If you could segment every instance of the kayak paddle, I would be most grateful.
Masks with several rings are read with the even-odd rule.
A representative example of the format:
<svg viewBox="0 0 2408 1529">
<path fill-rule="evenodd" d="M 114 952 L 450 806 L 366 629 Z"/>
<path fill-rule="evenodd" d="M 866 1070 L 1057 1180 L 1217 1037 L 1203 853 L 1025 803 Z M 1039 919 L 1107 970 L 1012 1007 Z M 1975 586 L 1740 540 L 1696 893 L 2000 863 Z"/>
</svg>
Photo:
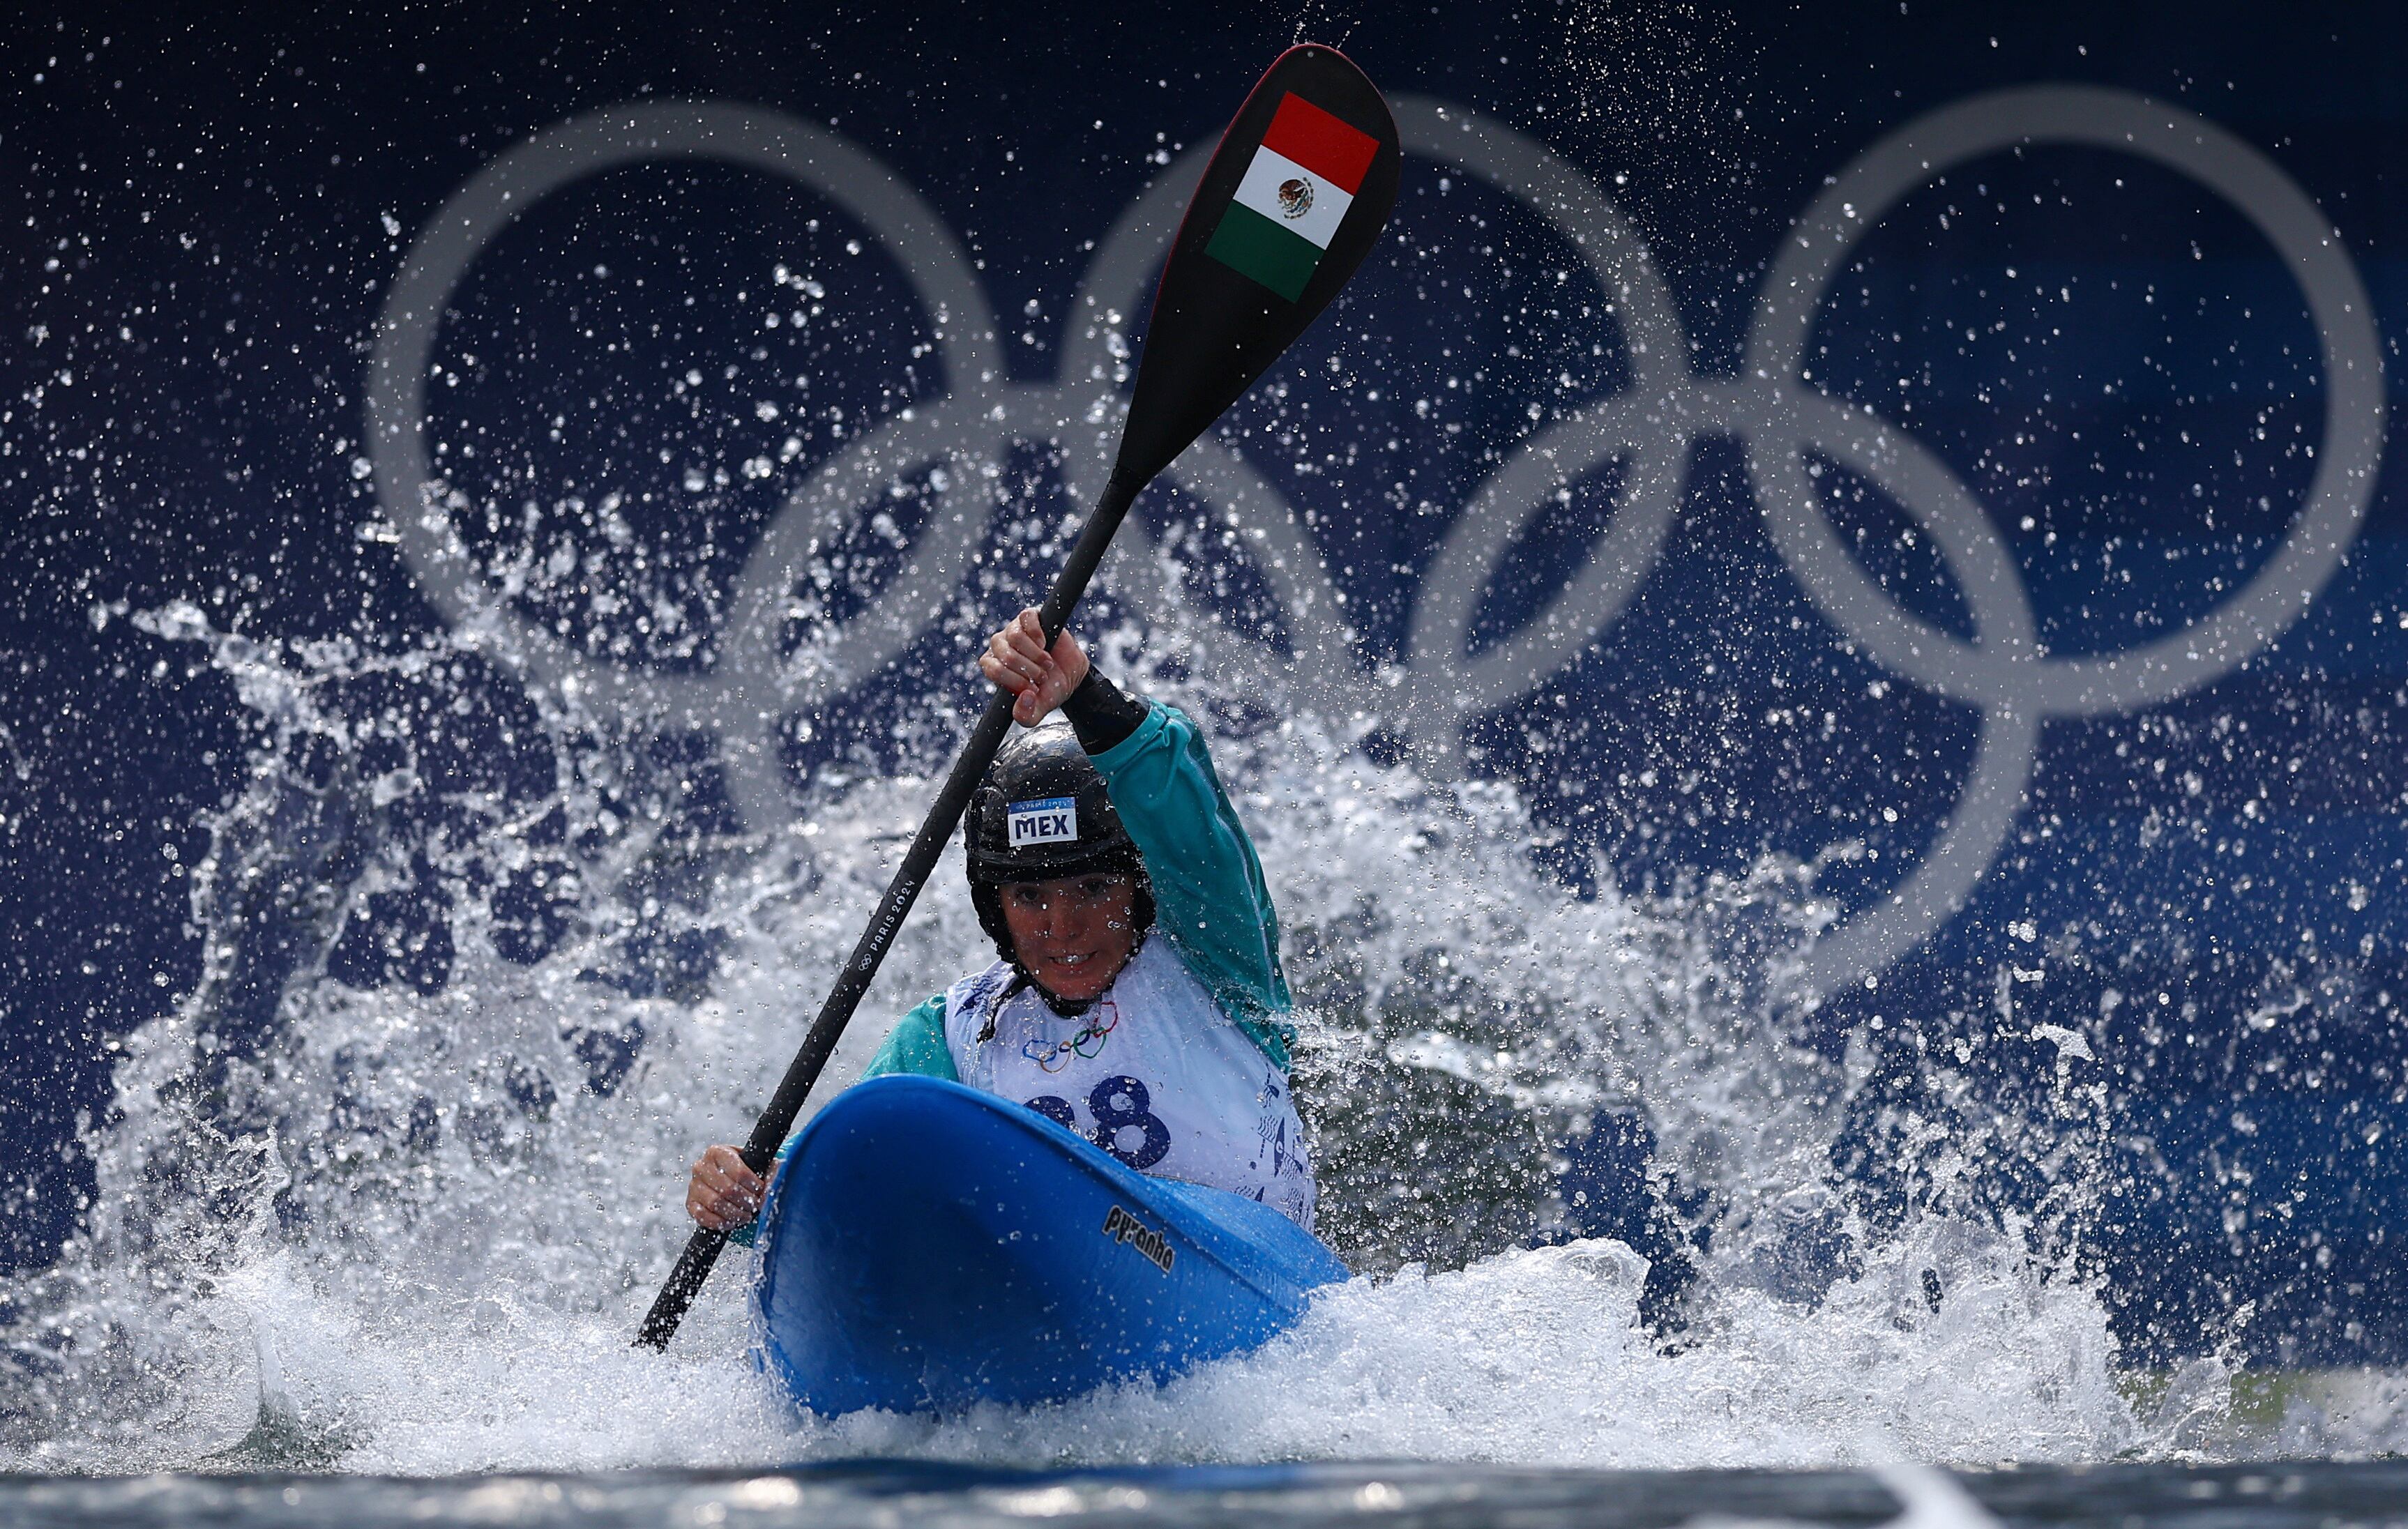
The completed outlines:
<svg viewBox="0 0 2408 1529">
<path fill-rule="evenodd" d="M 1192 197 L 1161 276 L 1114 465 L 1079 539 L 1039 611 L 1049 645 L 1062 631 L 1137 494 L 1254 383 L 1334 297 L 1379 238 L 1395 198 L 1401 163 L 1397 129 L 1382 96 L 1358 68 L 1333 49 L 1303 44 L 1283 53 L 1254 89 L 1224 135 Z M 999 688 L 965 745 L 856 948 L 740 1152 L 754 1172 L 765 1175 L 1012 722 L 1013 693 Z M 726 1234 L 697 1229 L 643 1322 L 637 1345 L 665 1350 L 724 1247 Z"/>
</svg>

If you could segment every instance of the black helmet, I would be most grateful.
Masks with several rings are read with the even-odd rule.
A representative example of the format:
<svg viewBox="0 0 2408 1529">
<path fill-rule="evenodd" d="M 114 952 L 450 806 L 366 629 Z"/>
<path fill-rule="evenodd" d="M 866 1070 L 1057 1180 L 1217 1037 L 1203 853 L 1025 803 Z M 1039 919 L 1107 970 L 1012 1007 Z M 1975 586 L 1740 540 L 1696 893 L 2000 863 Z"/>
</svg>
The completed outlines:
<svg viewBox="0 0 2408 1529">
<path fill-rule="evenodd" d="M 1104 871 L 1129 873 L 1137 879 L 1136 918 L 1140 934 L 1153 924 L 1154 906 L 1142 855 L 1122 824 L 1100 777 L 1069 724 L 1058 719 L 1012 733 L 999 749 L 965 817 L 964 838 L 972 899 L 981 922 L 1007 962 L 1017 962 L 996 888 L 1008 883 L 1054 879 Z"/>
</svg>

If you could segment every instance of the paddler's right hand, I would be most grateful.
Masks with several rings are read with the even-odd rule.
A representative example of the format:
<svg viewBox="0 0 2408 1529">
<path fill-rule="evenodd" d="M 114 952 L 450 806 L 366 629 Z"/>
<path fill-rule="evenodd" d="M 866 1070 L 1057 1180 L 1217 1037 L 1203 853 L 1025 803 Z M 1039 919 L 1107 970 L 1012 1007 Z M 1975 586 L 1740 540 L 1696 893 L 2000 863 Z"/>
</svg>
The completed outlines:
<svg viewBox="0 0 2408 1529">
<path fill-rule="evenodd" d="M 723 1232 L 736 1231 L 752 1222 L 759 1211 L 766 1182 L 746 1165 L 735 1146 L 716 1145 L 710 1147 L 693 1167 L 686 1202 L 687 1213 L 705 1229 Z"/>
<path fill-rule="evenodd" d="M 1029 607 L 997 631 L 978 661 L 982 673 L 992 682 L 1015 694 L 1014 718 L 1022 726 L 1034 727 L 1068 699 L 1087 675 L 1091 664 L 1082 646 L 1066 629 L 1048 650 L 1038 609 Z"/>
</svg>

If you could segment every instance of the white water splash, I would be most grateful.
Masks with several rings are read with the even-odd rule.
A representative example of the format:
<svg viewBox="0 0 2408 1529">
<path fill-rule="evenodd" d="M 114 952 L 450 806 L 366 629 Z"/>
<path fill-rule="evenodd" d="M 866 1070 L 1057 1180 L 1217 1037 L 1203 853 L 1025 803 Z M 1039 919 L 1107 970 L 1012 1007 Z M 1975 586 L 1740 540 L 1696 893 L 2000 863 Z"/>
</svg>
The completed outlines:
<svg viewBox="0 0 2408 1529">
<path fill-rule="evenodd" d="M 736 844 L 676 836 L 626 755 L 554 718 L 558 789 L 528 801 L 477 788 L 441 797 L 450 826 L 404 839 L 395 813 L 436 800 L 425 771 L 371 758 L 408 708 L 356 717 L 330 698 L 363 677 L 442 691 L 460 656 L 433 647 L 372 658 L 341 644 L 283 650 L 210 632 L 195 611 L 152 618 L 161 637 L 205 642 L 262 724 L 258 765 L 196 878 L 211 978 L 184 1007 L 132 1036 L 117 1078 L 117 1120 L 91 1134 L 102 1193 L 56 1268 L 14 1283 L 0 1467 L 50 1471 L 280 1464 L 410 1473 L 758 1463 L 880 1452 L 1034 1465 L 1378 1456 L 1642 1466 L 2084 1460 L 2196 1451 L 2229 1408 L 2225 1376 L 2202 1371 L 2143 1414 L 2095 1294 L 2007 1232 L 1927 1209 L 1877 1238 L 1844 1206 L 1829 1155 L 1857 1069 L 1799 1045 L 1777 1015 L 1784 954 L 1828 920 L 1793 866 L 1654 901 L 1570 898 L 1531 864 L 1532 824 L 1505 787 L 1433 788 L 1296 719 L 1217 745 L 1291 934 L 1324 1158 L 1354 1165 L 1324 1206 L 1366 1277 L 1326 1295 L 1299 1328 L 1256 1355 L 1056 1407 L 943 1420 L 797 1416 L 742 1361 L 744 1256 L 730 1257 L 666 1357 L 628 1350 L 637 1320 L 681 1243 L 683 1167 L 704 1143 L 739 1136 L 871 906 L 929 783 L 875 777 L 824 791 L 792 830 Z M 1714 1236 L 1670 1338 L 1641 1318 L 1647 1264 L 1617 1242 L 1498 1250 L 1555 1215 L 1536 1126 L 1491 1189 L 1451 1188 L 1440 1164 L 1480 1147 L 1481 1121 L 1387 1134 L 1348 1120 L 1358 1098 L 1405 1099 L 1426 1086 L 1494 1107 L 1498 1121 L 1580 1128 L 1600 1109 L 1644 1108 L 1665 1173 L 1697 1194 Z M 325 953 L 418 854 L 448 879 L 449 977 L 433 992 L 337 980 Z M 954 865 L 939 870 L 846 1039 L 827 1088 L 855 1074 L 891 1016 L 946 983 L 984 947 Z M 574 918 L 555 949 L 524 965 L 494 952 L 494 879 L 551 864 L 575 882 Z M 1342 1195 L 1382 1183 L 1412 1187 L 1426 1217 L 1457 1222 L 1468 1267 L 1398 1266 Z M 717 952 L 695 992 L 635 997 L 601 979 L 633 936 L 666 926 L 708 932 Z M 308 949 L 249 1031 L 229 993 L 270 916 Z M 2400 1421 L 2371 1403 L 2351 1411 L 2365 1449 L 2396 1445 Z M 634 1062 L 595 1086 L 595 1036 L 634 1047 Z M 1224 697 L 1139 674 L 1204 713 Z M 245 897 L 299 865 L 289 897 Z M 1799 1247 L 1842 1248 L 1803 1269 Z"/>
</svg>

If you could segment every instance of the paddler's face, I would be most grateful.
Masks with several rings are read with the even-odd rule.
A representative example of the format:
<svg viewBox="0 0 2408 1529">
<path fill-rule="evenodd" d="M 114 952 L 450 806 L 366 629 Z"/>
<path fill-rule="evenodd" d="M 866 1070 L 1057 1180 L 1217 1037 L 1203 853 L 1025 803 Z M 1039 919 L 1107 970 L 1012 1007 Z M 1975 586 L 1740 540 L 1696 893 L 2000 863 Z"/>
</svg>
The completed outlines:
<svg viewBox="0 0 2408 1529">
<path fill-rule="evenodd" d="M 1002 910 L 1022 966 L 1052 994 L 1078 1003 L 1098 997 L 1111 985 L 1136 947 L 1134 879 L 1125 874 L 1100 873 L 1043 881 L 1007 883 L 999 889 Z"/>
</svg>

